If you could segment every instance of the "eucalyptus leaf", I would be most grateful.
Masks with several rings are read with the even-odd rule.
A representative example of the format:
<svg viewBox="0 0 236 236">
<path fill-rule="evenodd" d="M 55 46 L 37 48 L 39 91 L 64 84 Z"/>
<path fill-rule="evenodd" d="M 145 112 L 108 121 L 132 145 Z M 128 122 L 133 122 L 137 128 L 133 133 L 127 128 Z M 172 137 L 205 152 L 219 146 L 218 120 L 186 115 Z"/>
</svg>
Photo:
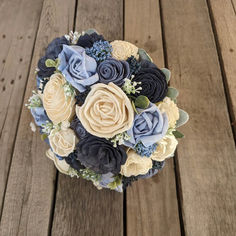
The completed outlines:
<svg viewBox="0 0 236 236">
<path fill-rule="evenodd" d="M 176 123 L 176 128 L 177 128 L 185 124 L 189 120 L 189 116 L 188 113 L 181 109 L 179 109 L 179 118 Z"/>
<path fill-rule="evenodd" d="M 59 58 L 56 58 L 55 62 L 55 66 L 57 69 L 60 64 L 60 62 Z"/>
<path fill-rule="evenodd" d="M 48 135 L 44 133 L 45 134 L 41 134 L 41 140 L 44 141 L 48 136 Z"/>
<path fill-rule="evenodd" d="M 179 93 L 177 89 L 172 87 L 168 87 L 167 97 L 172 98 L 170 99 L 175 100 L 179 94 Z"/>
<path fill-rule="evenodd" d="M 152 59 L 144 49 L 139 48 L 138 50 L 138 54 L 139 54 L 141 60 L 147 60 L 151 62 L 153 62 L 153 60 Z"/>
<path fill-rule="evenodd" d="M 166 68 L 161 68 L 161 70 L 165 75 L 167 82 L 167 84 L 170 80 L 171 75 L 171 71 Z"/>
<path fill-rule="evenodd" d="M 149 106 L 150 102 L 149 100 L 146 96 L 142 95 L 138 96 L 135 100 L 135 106 L 141 108 L 141 109 L 145 109 Z"/>
<path fill-rule="evenodd" d="M 138 113 L 138 112 L 135 106 L 135 104 L 133 100 L 131 103 L 134 110 L 137 115 Z"/>
<path fill-rule="evenodd" d="M 96 33 L 98 34 L 98 32 L 94 29 L 93 28 L 86 30 L 85 33 L 91 35 L 89 34 Z"/>
<path fill-rule="evenodd" d="M 46 67 L 55 67 L 56 65 L 55 61 L 51 59 L 47 59 L 45 62 Z"/>
<path fill-rule="evenodd" d="M 172 132 L 176 139 L 177 138 L 183 138 L 184 136 L 185 135 L 180 132 L 176 130 L 177 131 L 174 131 Z"/>
</svg>

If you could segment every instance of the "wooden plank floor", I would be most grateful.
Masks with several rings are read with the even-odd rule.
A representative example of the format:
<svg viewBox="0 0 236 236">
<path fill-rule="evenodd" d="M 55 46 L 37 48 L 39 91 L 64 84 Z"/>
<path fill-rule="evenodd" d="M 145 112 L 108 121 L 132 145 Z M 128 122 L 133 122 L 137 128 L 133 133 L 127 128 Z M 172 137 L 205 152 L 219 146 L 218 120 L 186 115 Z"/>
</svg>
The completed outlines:
<svg viewBox="0 0 236 236">
<path fill-rule="evenodd" d="M 33 235 L 42 236 L 49 235 L 62 236 L 82 235 L 105 236 L 164 236 L 168 235 L 211 236 L 234 236 L 236 231 L 236 152 L 235 148 L 236 122 L 236 1 L 231 0 L 68 0 L 0 0 L 0 236 Z M 117 39 L 124 39 L 146 49 L 159 67 L 168 67 L 172 72 L 171 84 L 180 90 L 178 104 L 191 114 L 189 123 L 181 129 L 186 137 L 180 143 L 175 157 L 167 161 L 165 169 L 152 179 L 139 181 L 122 194 L 105 190 L 97 191 L 90 183 L 80 179 L 74 179 L 58 173 L 51 162 L 41 153 L 48 148 L 41 140 L 39 134 L 31 132 L 29 124 L 32 120 L 30 113 L 24 106 L 35 85 L 34 72 L 38 61 L 48 43 L 55 37 L 63 35 L 72 29 L 79 31 L 89 28 L 95 28 L 110 40 Z"/>
</svg>

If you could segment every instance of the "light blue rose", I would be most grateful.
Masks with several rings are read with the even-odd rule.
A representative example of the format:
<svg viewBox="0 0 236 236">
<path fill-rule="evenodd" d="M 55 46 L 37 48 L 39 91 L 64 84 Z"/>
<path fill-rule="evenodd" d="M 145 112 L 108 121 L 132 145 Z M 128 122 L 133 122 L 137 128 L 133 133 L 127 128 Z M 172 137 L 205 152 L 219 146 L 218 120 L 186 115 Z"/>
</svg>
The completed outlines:
<svg viewBox="0 0 236 236">
<path fill-rule="evenodd" d="M 136 108 L 139 114 L 135 114 L 133 126 L 129 131 L 128 129 L 127 133 L 131 138 L 127 141 L 125 141 L 125 145 L 129 147 L 134 148 L 135 146 L 138 142 L 142 142 L 145 147 L 152 145 L 157 142 L 164 137 L 168 129 L 168 119 L 166 114 L 164 113 L 162 114 L 155 104 L 151 103 L 147 109 L 140 109 Z"/>
<path fill-rule="evenodd" d="M 49 120 L 48 116 L 47 116 L 44 108 L 42 107 L 34 107 L 30 109 L 32 115 L 35 121 L 35 124 L 38 126 L 42 126 L 42 124 L 45 124 L 47 120 L 48 122 Z"/>
<path fill-rule="evenodd" d="M 73 46 L 63 45 L 63 49 L 59 55 L 58 54 L 59 61 L 60 59 L 60 64 L 58 68 L 64 75 L 67 81 L 75 88 L 81 92 L 83 92 L 87 89 L 84 88 L 91 85 L 95 83 L 99 80 L 98 74 L 96 72 L 97 64 L 94 58 L 91 57 L 87 55 L 86 56 L 85 49 L 79 46 Z"/>
</svg>

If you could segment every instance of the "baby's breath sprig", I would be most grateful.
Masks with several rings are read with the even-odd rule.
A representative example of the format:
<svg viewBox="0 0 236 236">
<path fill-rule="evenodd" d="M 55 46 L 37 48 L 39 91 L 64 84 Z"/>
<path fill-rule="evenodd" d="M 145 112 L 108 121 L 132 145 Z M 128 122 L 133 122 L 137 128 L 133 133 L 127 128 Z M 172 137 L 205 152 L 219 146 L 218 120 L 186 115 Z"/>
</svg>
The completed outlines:
<svg viewBox="0 0 236 236">
<path fill-rule="evenodd" d="M 126 133 L 128 132 L 124 132 L 116 135 L 111 139 L 110 140 L 113 144 L 114 147 L 117 147 L 117 145 L 121 145 L 125 143 L 124 142 L 125 140 L 129 140 L 130 138 L 130 136 Z"/>
<path fill-rule="evenodd" d="M 118 186 L 122 184 L 122 176 L 120 175 L 118 175 L 114 177 L 114 181 L 108 184 L 108 187 L 113 190 L 117 188 Z"/>
<path fill-rule="evenodd" d="M 76 32 L 70 31 L 68 35 L 65 35 L 65 37 L 70 43 L 75 45 L 78 41 L 78 40 L 81 35 L 79 32 L 75 31 Z"/>
<path fill-rule="evenodd" d="M 68 173 L 71 177 L 75 177 L 79 178 L 80 177 L 84 179 L 94 181 L 92 182 L 97 182 L 101 180 L 101 174 L 98 174 L 91 170 L 87 168 L 83 169 L 78 170 L 80 171 L 74 169 L 70 167 L 68 171 Z"/>
<path fill-rule="evenodd" d="M 124 80 L 125 82 L 122 87 L 122 89 L 123 89 L 125 93 L 129 94 L 133 94 L 140 93 L 140 89 L 141 91 L 142 89 L 141 85 L 140 87 L 136 87 L 136 86 L 141 84 L 141 82 L 132 81 L 134 77 L 134 76 L 133 74 L 129 80 L 129 78 L 125 78 Z"/>
<path fill-rule="evenodd" d="M 35 93 L 37 92 L 33 90 L 32 92 L 33 94 L 28 100 L 29 103 L 24 105 L 29 108 L 29 109 L 37 107 L 41 107 L 42 106 L 42 102 L 40 97 L 39 94 Z"/>
<path fill-rule="evenodd" d="M 66 98 L 69 98 L 75 96 L 76 94 L 75 90 L 72 85 L 68 82 L 66 82 L 63 86 L 64 91 Z"/>
<path fill-rule="evenodd" d="M 41 129 L 42 133 L 44 133 L 48 135 L 50 135 L 51 132 L 54 128 L 54 126 L 52 122 L 48 121 L 47 120 L 45 124 L 42 124 L 42 131 Z"/>
<path fill-rule="evenodd" d="M 173 132 L 177 130 L 174 128 L 169 128 L 167 132 L 167 135 L 173 135 Z"/>
</svg>

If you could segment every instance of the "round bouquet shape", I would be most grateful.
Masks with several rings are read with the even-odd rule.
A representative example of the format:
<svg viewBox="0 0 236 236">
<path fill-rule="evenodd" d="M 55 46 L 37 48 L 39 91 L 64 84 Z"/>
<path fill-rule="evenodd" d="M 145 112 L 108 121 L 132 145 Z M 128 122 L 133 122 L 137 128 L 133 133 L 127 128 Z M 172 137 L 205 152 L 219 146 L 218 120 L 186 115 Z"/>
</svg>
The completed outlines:
<svg viewBox="0 0 236 236">
<path fill-rule="evenodd" d="M 39 59 L 36 78 L 37 89 L 29 99 L 27 106 L 30 110 L 34 120 L 30 125 L 34 132 L 38 125 L 41 138 L 50 146 L 45 155 L 53 161 L 59 172 L 74 177 L 81 177 L 92 182 L 98 189 L 107 188 L 121 192 L 134 181 L 144 178 L 148 178 L 158 173 L 164 166 L 166 159 L 173 156 L 178 143 L 177 138 L 182 138 L 183 134 L 176 130 L 180 126 L 186 123 L 188 119 L 188 114 L 177 107 L 177 101 L 178 91 L 174 88 L 168 86 L 171 74 L 169 70 L 165 68 L 160 69 L 153 63 L 151 58 L 145 51 L 130 43 L 122 40 L 108 41 L 93 28 L 81 33 L 71 32 L 67 35 L 54 39 L 48 46 L 43 57 Z"/>
</svg>

